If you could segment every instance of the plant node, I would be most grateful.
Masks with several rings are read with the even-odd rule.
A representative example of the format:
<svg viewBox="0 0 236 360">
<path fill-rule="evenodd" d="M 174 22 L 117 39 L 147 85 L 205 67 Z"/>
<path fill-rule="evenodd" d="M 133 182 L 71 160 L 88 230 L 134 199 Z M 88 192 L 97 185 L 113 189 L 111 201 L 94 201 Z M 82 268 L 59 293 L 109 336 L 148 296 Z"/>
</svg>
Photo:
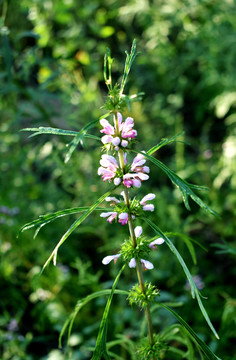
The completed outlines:
<svg viewBox="0 0 236 360">
<path fill-rule="evenodd" d="M 152 345 L 149 343 L 149 339 L 145 337 L 146 338 L 141 339 L 139 344 L 138 345 L 137 350 L 138 360 L 159 360 L 163 359 L 164 353 L 167 349 L 168 347 L 161 337 L 155 334 L 154 335 L 154 342 Z"/>
<path fill-rule="evenodd" d="M 142 309 L 147 307 L 153 301 L 156 296 L 159 296 L 159 291 L 155 286 L 150 283 L 146 282 L 145 285 L 145 293 L 143 292 L 142 291 L 139 285 L 139 284 L 134 285 L 130 291 L 129 290 L 128 300 L 130 305 L 132 305 L 135 303 L 138 307 L 142 308 Z"/>
</svg>

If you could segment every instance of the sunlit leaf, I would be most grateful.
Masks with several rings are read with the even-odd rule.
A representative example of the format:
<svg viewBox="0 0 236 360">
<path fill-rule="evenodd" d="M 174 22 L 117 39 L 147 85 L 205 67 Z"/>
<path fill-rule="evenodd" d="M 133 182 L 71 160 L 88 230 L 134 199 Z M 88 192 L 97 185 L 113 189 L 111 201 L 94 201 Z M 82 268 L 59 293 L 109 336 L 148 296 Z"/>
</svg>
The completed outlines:
<svg viewBox="0 0 236 360">
<path fill-rule="evenodd" d="M 134 38 L 132 45 L 130 53 L 126 52 L 126 60 L 124 70 L 124 72 L 121 84 L 120 91 L 120 97 L 122 96 L 124 89 L 124 88 L 126 84 L 129 73 L 131 69 L 132 64 L 134 60 L 138 54 L 136 51 L 136 41 Z"/>
</svg>

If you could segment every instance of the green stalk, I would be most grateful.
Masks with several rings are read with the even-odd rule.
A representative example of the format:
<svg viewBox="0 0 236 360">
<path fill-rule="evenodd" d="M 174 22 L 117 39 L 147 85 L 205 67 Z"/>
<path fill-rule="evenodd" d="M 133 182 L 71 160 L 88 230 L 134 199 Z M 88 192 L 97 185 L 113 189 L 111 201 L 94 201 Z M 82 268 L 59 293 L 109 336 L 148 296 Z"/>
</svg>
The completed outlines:
<svg viewBox="0 0 236 360">
<path fill-rule="evenodd" d="M 145 315 L 147 323 L 148 331 L 148 335 L 150 344 L 153 345 L 154 341 L 152 323 L 150 311 L 150 307 L 148 305 L 145 309 Z M 143 275 L 143 271 L 141 263 L 138 261 L 136 261 L 136 265 L 137 275 L 139 283 L 140 288 L 144 295 L 146 293 L 145 289 L 145 285 Z M 133 220 L 131 216 L 129 216 L 128 225 L 132 243 L 134 248 L 136 248 L 137 244 L 134 228 Z M 118 154 L 120 166 L 123 172 L 124 175 L 125 173 L 125 169 L 124 156 L 123 158 L 124 153 L 122 149 L 119 149 Z M 129 210 L 130 207 L 130 202 L 128 190 L 125 186 L 124 188 L 124 196 L 126 205 Z M 115 113 L 115 122 L 116 132 L 118 136 L 119 134 L 117 114 L 118 113 Z"/>
</svg>

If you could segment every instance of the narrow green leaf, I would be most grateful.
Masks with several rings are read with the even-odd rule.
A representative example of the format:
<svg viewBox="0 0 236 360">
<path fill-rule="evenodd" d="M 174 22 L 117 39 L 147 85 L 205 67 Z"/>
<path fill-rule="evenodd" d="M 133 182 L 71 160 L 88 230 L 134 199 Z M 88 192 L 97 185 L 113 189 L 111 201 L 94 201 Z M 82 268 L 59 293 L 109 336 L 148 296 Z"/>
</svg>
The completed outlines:
<svg viewBox="0 0 236 360">
<path fill-rule="evenodd" d="M 182 194 L 184 202 L 185 205 L 188 210 L 191 210 L 190 207 L 188 199 L 189 196 L 201 207 L 205 209 L 207 211 L 216 216 L 218 216 L 218 214 L 204 203 L 192 190 L 192 189 L 201 190 L 207 190 L 207 188 L 205 187 L 194 185 L 187 182 L 179 177 L 176 173 L 171 170 L 165 165 L 163 163 L 152 156 L 145 153 L 132 150 L 133 152 L 138 153 L 143 155 L 157 166 L 163 171 L 164 171 L 172 182 L 174 184 L 179 188 Z"/>
<path fill-rule="evenodd" d="M 127 51 L 126 54 L 126 60 L 124 70 L 124 72 L 121 84 L 120 91 L 120 97 L 121 99 L 124 89 L 124 88 L 126 84 L 129 73 L 131 69 L 132 64 L 134 60 L 138 54 L 137 52 L 136 54 L 136 39 L 134 39 L 132 45 L 131 50 L 129 55 Z"/>
<path fill-rule="evenodd" d="M 188 248 L 190 254 L 192 258 L 194 264 L 196 265 L 197 263 L 196 255 L 194 247 L 192 243 L 192 239 L 186 235 L 185 234 L 177 233 L 165 233 L 166 236 L 170 236 L 177 237 L 181 238 L 185 243 Z"/>
<path fill-rule="evenodd" d="M 38 280 L 38 279 L 41 275 L 46 267 L 50 262 L 53 257 L 53 261 L 54 265 L 56 265 L 56 261 L 57 253 L 59 248 L 65 241 L 74 230 L 91 214 L 105 199 L 108 196 L 113 192 L 114 188 L 113 189 L 109 191 L 103 195 L 82 215 L 74 222 L 62 237 L 47 260 L 44 265 L 37 278 L 37 282 Z"/>
<path fill-rule="evenodd" d="M 112 292 L 112 289 L 105 289 L 107 290 L 103 290 L 95 292 L 78 301 L 73 312 L 68 318 L 64 324 L 59 337 L 59 347 L 62 347 L 62 338 L 67 328 L 68 328 L 68 338 L 67 343 L 69 343 L 69 341 L 74 321 L 79 312 L 87 303 L 96 298 L 108 295 Z M 127 296 L 130 292 L 121 290 L 116 290 L 115 289 L 114 294 L 125 295 Z"/>
<path fill-rule="evenodd" d="M 114 59 L 112 58 L 111 57 L 111 53 L 109 48 L 107 48 L 106 51 L 104 58 L 104 77 L 105 83 L 107 86 L 109 91 L 113 90 L 112 89 L 112 77 L 111 73 L 112 63 Z"/>
<path fill-rule="evenodd" d="M 48 127 L 40 127 L 38 128 L 26 128 L 19 130 L 22 131 L 33 132 L 35 133 L 29 136 L 32 137 L 39 135 L 46 134 L 62 135 L 67 136 L 73 136 L 73 137 L 77 135 L 79 133 L 76 131 L 65 130 L 61 129 Z"/>
<path fill-rule="evenodd" d="M 90 360 L 100 360 L 104 354 L 109 358 L 109 357 L 106 350 L 106 336 L 104 336 L 104 331 L 106 326 L 110 308 L 114 292 L 120 276 L 126 266 L 124 264 L 117 276 L 113 284 L 112 290 L 110 294 L 105 308 L 100 326 L 98 335 L 95 348 L 92 359 Z"/>
<path fill-rule="evenodd" d="M 175 311 L 162 303 L 160 303 L 160 306 L 164 308 L 173 314 L 174 316 L 185 328 L 194 340 L 195 340 L 207 357 L 207 359 L 212 360 L 221 360 L 220 358 L 215 355 L 212 351 L 197 335 L 191 327 L 187 324 L 183 318 L 178 315 Z"/>
<path fill-rule="evenodd" d="M 163 238 L 170 249 L 174 254 L 178 260 L 184 271 L 189 282 L 191 290 L 192 297 L 195 298 L 195 295 L 196 296 L 200 309 L 206 321 L 217 339 L 219 339 L 219 337 L 211 322 L 203 305 L 199 294 L 199 291 L 196 286 L 191 274 L 182 257 L 169 238 L 155 225 L 152 221 L 147 218 L 143 218 L 156 233 Z"/>
<path fill-rule="evenodd" d="M 47 224 L 59 218 L 67 215 L 74 214 L 79 212 L 83 212 L 89 209 L 91 207 L 87 206 L 85 207 L 78 207 L 67 209 L 66 209 L 52 213 L 47 214 L 43 215 L 40 215 L 39 218 L 32 221 L 24 225 L 20 228 L 19 233 L 27 230 L 36 226 L 39 227 L 38 232 L 40 228 Z M 110 211 L 110 208 L 98 207 L 94 210 L 103 211 Z"/>
<path fill-rule="evenodd" d="M 198 241 L 184 234 L 176 232 L 167 232 L 165 233 L 167 237 L 170 236 L 179 237 L 183 239 L 183 240 L 187 238 L 189 241 L 195 244 L 205 251 L 206 251 L 207 253 L 208 249 Z"/>
<path fill-rule="evenodd" d="M 72 141 L 68 151 L 65 157 L 65 163 L 67 163 L 70 159 L 72 154 L 80 142 L 82 142 L 84 137 L 89 129 L 97 125 L 97 124 L 101 119 L 106 117 L 111 114 L 110 113 L 110 112 L 103 115 L 98 119 L 94 120 L 90 122 L 79 131 Z"/>
<path fill-rule="evenodd" d="M 182 132 L 178 134 L 170 138 L 171 139 L 164 138 L 156 145 L 147 151 L 147 154 L 150 155 L 151 155 L 162 147 L 166 145 L 170 144 L 177 141 L 176 140 L 176 139 L 181 136 L 183 136 L 185 132 Z M 182 142 L 184 141 L 179 141 Z"/>
<path fill-rule="evenodd" d="M 19 131 L 24 131 L 35 132 L 29 137 L 45 134 L 63 135 L 66 136 L 73 136 L 73 139 L 69 145 L 68 144 L 69 149 L 65 157 L 65 163 L 66 163 L 70 160 L 71 156 L 78 145 L 80 142 L 83 147 L 84 143 L 84 138 L 89 138 L 100 141 L 100 138 L 96 136 L 89 134 L 87 134 L 87 131 L 91 128 L 97 125 L 97 124 L 101 119 L 106 117 L 110 115 L 110 111 L 99 118 L 90 122 L 82 128 L 79 132 L 48 127 L 30 128 L 26 128 Z"/>
</svg>

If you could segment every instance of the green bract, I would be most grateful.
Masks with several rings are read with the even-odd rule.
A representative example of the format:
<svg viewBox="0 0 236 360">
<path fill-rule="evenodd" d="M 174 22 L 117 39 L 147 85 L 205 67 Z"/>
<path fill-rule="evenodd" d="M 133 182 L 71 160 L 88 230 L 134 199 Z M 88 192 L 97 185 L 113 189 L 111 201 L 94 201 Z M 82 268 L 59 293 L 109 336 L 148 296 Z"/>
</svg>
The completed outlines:
<svg viewBox="0 0 236 360">
<path fill-rule="evenodd" d="M 137 354 L 139 360 L 151 360 L 155 359 L 158 360 L 162 358 L 161 356 L 167 348 L 167 347 L 166 343 L 162 340 L 161 336 L 154 334 L 154 344 L 151 345 L 148 338 L 143 338 L 140 342 L 138 346 Z"/>
<path fill-rule="evenodd" d="M 130 291 L 129 290 L 128 300 L 130 305 L 136 304 L 138 307 L 143 308 L 147 307 L 155 298 L 157 296 L 159 296 L 159 291 L 155 286 L 150 283 L 146 282 L 145 285 L 145 293 L 141 291 L 140 287 L 138 284 L 134 285 Z"/>
<path fill-rule="evenodd" d="M 143 258 L 147 257 L 147 256 L 150 251 L 150 249 L 148 245 L 148 241 L 144 239 L 144 238 L 140 236 L 140 237 L 136 239 L 137 243 L 137 245 L 134 249 L 131 239 L 127 240 L 122 244 L 120 253 L 125 262 L 128 262 L 133 258 L 137 260 L 141 260 Z"/>
</svg>

